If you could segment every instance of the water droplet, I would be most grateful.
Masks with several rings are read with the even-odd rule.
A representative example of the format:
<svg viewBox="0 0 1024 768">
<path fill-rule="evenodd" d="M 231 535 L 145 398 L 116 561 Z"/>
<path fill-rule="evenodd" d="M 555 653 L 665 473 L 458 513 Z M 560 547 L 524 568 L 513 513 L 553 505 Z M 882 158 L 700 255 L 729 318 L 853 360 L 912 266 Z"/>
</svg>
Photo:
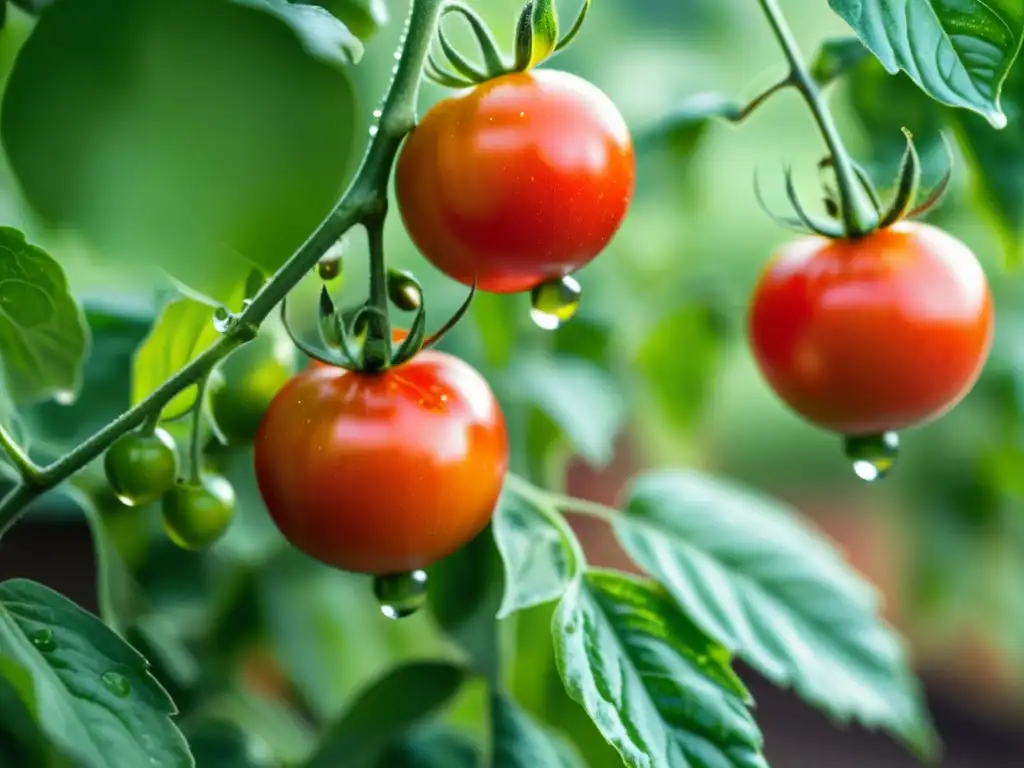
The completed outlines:
<svg viewBox="0 0 1024 768">
<path fill-rule="evenodd" d="M 383 113 L 382 109 L 378 108 L 373 111 L 372 115 L 374 119 L 379 119 L 381 118 Z"/>
<path fill-rule="evenodd" d="M 56 648 L 56 642 L 52 630 L 48 629 L 40 629 L 29 634 L 29 640 L 37 650 L 45 653 L 54 651 Z"/>
<path fill-rule="evenodd" d="M 545 330 L 555 330 L 574 317 L 580 307 L 582 289 L 578 281 L 569 275 L 561 278 L 543 283 L 534 288 L 531 294 L 531 318 L 537 326 Z"/>
<path fill-rule="evenodd" d="M 376 125 L 372 125 L 369 129 L 369 135 L 372 137 L 376 136 L 379 130 L 378 126 Z"/>
<path fill-rule="evenodd" d="M 116 497 L 120 503 L 127 507 L 134 507 L 137 505 L 137 501 L 134 497 L 127 495 L 114 493 Z"/>
<path fill-rule="evenodd" d="M 317 267 L 318 275 L 322 281 L 327 281 L 333 280 L 340 276 L 342 269 L 342 262 L 340 258 L 330 258 L 319 261 Z"/>
<path fill-rule="evenodd" d="M 244 311 L 250 307 L 254 300 L 247 298 L 243 300 L 241 309 Z"/>
<path fill-rule="evenodd" d="M 402 55 L 401 51 L 397 50 L 396 50 L 393 55 L 394 59 L 397 60 L 401 60 L 402 56 Z"/>
<path fill-rule="evenodd" d="M 213 322 L 214 326 L 218 332 L 223 333 L 229 329 L 234 319 L 232 314 L 226 307 L 220 306 L 215 309 L 213 317 Z"/>
<path fill-rule="evenodd" d="M 407 573 L 375 577 L 373 584 L 374 594 L 380 604 L 381 611 L 385 617 L 396 620 L 411 616 L 425 605 L 427 597 L 427 575 L 425 571 L 417 570 Z"/>
<path fill-rule="evenodd" d="M 58 404 L 64 406 L 71 406 L 77 399 L 76 393 L 72 390 L 61 389 L 54 392 L 53 397 Z"/>
<path fill-rule="evenodd" d="M 892 469 L 897 459 L 899 448 L 899 438 L 897 432 L 889 431 L 882 434 L 856 437 L 846 437 L 844 441 L 844 450 L 847 457 L 851 460 L 855 474 L 861 479 L 867 482 L 873 482 L 884 478 Z"/>
<path fill-rule="evenodd" d="M 125 698 L 131 694 L 131 684 L 125 676 L 117 672 L 109 671 L 101 675 L 101 680 L 104 686 L 112 693 L 120 698 Z"/>
</svg>

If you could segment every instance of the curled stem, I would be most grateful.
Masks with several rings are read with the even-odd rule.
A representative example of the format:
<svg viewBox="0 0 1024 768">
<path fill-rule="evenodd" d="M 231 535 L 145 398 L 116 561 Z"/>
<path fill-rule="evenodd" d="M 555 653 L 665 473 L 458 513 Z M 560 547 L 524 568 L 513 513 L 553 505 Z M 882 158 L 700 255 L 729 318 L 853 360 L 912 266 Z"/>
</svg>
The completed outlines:
<svg viewBox="0 0 1024 768">
<path fill-rule="evenodd" d="M 412 0 L 398 65 L 384 101 L 378 131 L 371 142 L 352 182 L 334 208 L 278 272 L 261 287 L 228 330 L 212 345 L 150 394 L 146 399 L 123 413 L 65 455 L 22 479 L 0 502 L 0 537 L 9 529 L 33 500 L 84 467 L 100 455 L 121 435 L 138 427 L 160 410 L 178 393 L 204 379 L 221 359 L 238 347 L 253 339 L 261 323 L 337 241 L 344 234 L 356 224 L 371 222 L 387 211 L 387 186 L 397 152 L 403 138 L 413 128 L 421 77 L 442 8 L 443 0 Z"/>
</svg>

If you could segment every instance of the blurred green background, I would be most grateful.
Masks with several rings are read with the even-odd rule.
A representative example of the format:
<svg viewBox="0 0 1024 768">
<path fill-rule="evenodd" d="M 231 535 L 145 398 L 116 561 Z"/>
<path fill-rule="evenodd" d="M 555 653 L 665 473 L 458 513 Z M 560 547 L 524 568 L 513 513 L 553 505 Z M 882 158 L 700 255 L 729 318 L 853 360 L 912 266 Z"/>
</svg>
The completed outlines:
<svg viewBox="0 0 1024 768">
<path fill-rule="evenodd" d="M 961 140 L 947 202 L 930 218 L 971 245 L 991 277 L 999 319 L 994 355 L 978 388 L 947 418 L 905 435 L 899 466 L 886 482 L 868 486 L 855 479 L 837 438 L 809 426 L 784 409 L 758 376 L 744 339 L 745 301 L 767 257 L 789 237 L 759 210 L 752 190 L 756 168 L 772 208 L 783 209 L 782 167 L 794 166 L 804 199 L 815 200 L 823 147 L 805 107 L 794 92 L 775 97 L 742 125 L 679 125 L 670 142 L 659 129 L 686 97 L 709 90 L 747 99 L 785 74 L 781 53 L 751 0 L 597 0 L 578 42 L 548 65 L 580 73 L 606 91 L 622 110 L 640 141 L 636 198 L 624 227 L 604 254 L 578 275 L 585 292 L 578 319 L 552 335 L 531 326 L 527 298 L 482 296 L 446 344 L 489 376 L 511 417 L 515 468 L 541 483 L 612 504 L 630 473 L 647 466 L 692 465 L 745 481 L 795 504 L 819 522 L 884 594 L 889 618 L 908 634 L 949 743 L 948 766 L 1009 766 L 1022 747 L 1012 736 L 1024 722 L 1024 445 L 1021 432 L 1024 391 L 1024 306 L 1019 277 L 1002 266 L 1020 244 L 1024 185 L 1024 75 L 1006 93 L 1010 126 L 998 137 L 970 118 L 952 116 L 868 60 L 829 93 L 850 150 L 882 181 L 895 175 L 901 123 L 913 128 L 934 171 L 939 127 Z M 328 208 L 367 140 L 372 113 L 390 78 L 406 5 L 388 0 L 391 21 L 368 38 L 364 58 L 344 76 L 309 62 L 285 30 L 196 18 L 201 3 L 190 1 L 168 20 L 179 39 L 159 29 L 139 59 L 152 65 L 145 76 L 123 61 L 108 66 L 136 73 L 118 93 L 164 93 L 153 114 L 175 119 L 89 124 L 89 116 L 108 107 L 85 74 L 68 84 L 77 112 L 49 111 L 31 83 L 20 85 L 39 120 L 16 136 L 26 163 L 38 163 L 51 216 L 87 221 L 94 238 L 66 226 L 49 226 L 25 203 L 8 165 L 0 166 L 0 223 L 21 228 L 62 262 L 75 292 L 90 308 L 96 338 L 84 394 L 72 411 L 51 403 L 30 413 L 42 449 L 60 450 L 127 406 L 128 359 L 173 283 L 154 264 L 214 295 L 238 275 L 193 277 L 192 267 L 223 247 L 273 269 Z M 108 511 L 105 524 L 146 598 L 146 609 L 129 609 L 187 701 L 198 689 L 227 690 L 207 669 L 244 679 L 248 699 L 219 693 L 215 703 L 239 722 L 256 723 L 279 755 L 301 751 L 307 725 L 271 711 L 281 686 L 294 686 L 314 718 L 334 717 L 356 689 L 397 659 L 452 653 L 427 615 L 391 627 L 380 624 L 365 580 L 322 570 L 284 551 L 266 520 L 244 455 L 223 458 L 242 499 L 240 520 L 207 560 L 176 552 L 160 540 L 153 512 Z M 783 766 L 912 765 L 911 760 L 869 738 L 839 736 L 789 699 L 757 688 L 770 756 Z M 514 677 L 521 702 L 575 735 L 594 766 L 614 765 L 581 713 L 565 705 L 546 644 L 529 641 L 546 630 L 544 610 L 504 629 L 520 635 Z M 392 264 L 413 270 L 425 284 L 432 326 L 440 325 L 464 298 L 464 289 L 435 273 L 417 254 L 392 214 L 385 244 Z M 807 56 L 826 38 L 850 34 L 824 0 L 783 0 L 782 5 Z M 23 564 L 4 562 L 5 572 L 36 568 L 67 509 L 45 510 L 15 534 Z M 365 242 L 353 235 L 346 243 L 342 297 L 357 301 L 365 287 Z M 0 72 L 7 74 L 33 22 L 13 8 L 0 38 Z M 509 47 L 519 0 L 483 0 L 472 3 Z M 622 566 L 624 561 L 601 528 L 579 522 L 595 561 Z M 482 692 L 468 693 L 449 720 L 475 734 Z M 239 135 L 249 136 L 269 163 L 251 169 L 245 151 L 230 155 Z M 183 235 L 173 218 L 153 222 L 148 205 L 197 215 Z M 53 584 L 76 561 L 72 553 L 63 564 L 41 565 L 31 574 Z M 247 176 L 251 196 L 234 197 L 222 174 Z M 223 92 L 236 93 L 231 119 L 217 124 Z M 139 200 L 139 218 L 126 217 L 111 201 Z M 301 292 L 294 311 L 312 318 L 311 292 Z M 999 147 L 997 175 L 978 148 Z M 423 109 L 445 92 L 428 84 L 423 91 Z M 453 39 L 468 45 L 466 32 L 452 19 Z M 179 109 L 198 100 L 214 116 Z M 60 155 L 63 151 L 89 159 L 85 169 Z M 99 48 L 79 52 L 93 67 Z M 247 66 L 267 50 L 266 67 Z M 268 647 L 284 667 L 265 661 Z"/>
</svg>

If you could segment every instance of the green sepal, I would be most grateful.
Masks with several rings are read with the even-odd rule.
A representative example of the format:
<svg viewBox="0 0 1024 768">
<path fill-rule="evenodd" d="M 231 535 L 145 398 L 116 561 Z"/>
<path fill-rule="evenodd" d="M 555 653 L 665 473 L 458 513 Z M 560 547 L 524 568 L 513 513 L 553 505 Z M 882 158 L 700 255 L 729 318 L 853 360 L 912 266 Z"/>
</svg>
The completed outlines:
<svg viewBox="0 0 1024 768">
<path fill-rule="evenodd" d="M 387 314 L 377 307 L 366 304 L 357 309 L 353 315 L 343 339 L 343 345 L 349 345 L 345 352 L 349 352 L 353 340 L 357 341 L 361 350 L 361 369 L 371 371 L 381 371 L 389 364 L 391 344 L 390 335 L 390 322 Z"/>
<path fill-rule="evenodd" d="M 517 24 L 515 38 L 515 71 L 525 71 L 537 65 L 555 52 L 559 44 L 557 11 L 554 0 L 532 0 L 523 7 Z"/>
<path fill-rule="evenodd" d="M 952 146 L 946 134 L 942 132 L 941 137 L 944 145 L 946 157 L 946 166 L 941 178 L 931 189 L 924 200 L 907 214 L 906 218 L 913 218 L 927 213 L 940 203 L 951 181 L 954 158 Z"/>
<path fill-rule="evenodd" d="M 911 134 L 907 129 L 903 129 L 906 140 L 906 146 L 899 170 L 897 190 L 893 200 L 879 224 L 880 229 L 891 226 L 906 217 L 912 209 L 919 190 L 921 177 L 921 163 Z"/>
<path fill-rule="evenodd" d="M 787 197 L 801 222 L 811 231 L 824 237 L 835 239 L 842 238 L 844 234 L 841 228 L 832 222 L 821 219 L 810 214 L 803 206 L 796 192 L 792 169 L 788 167 L 784 170 L 785 180 L 785 186 Z"/>
<path fill-rule="evenodd" d="M 341 344 L 341 331 L 338 321 L 335 305 L 326 286 L 322 286 L 318 304 L 318 328 L 321 340 L 325 346 L 331 349 L 337 349 Z"/>
<path fill-rule="evenodd" d="M 412 323 L 407 336 L 391 358 L 391 365 L 398 366 L 414 357 L 423 347 L 426 333 L 426 314 L 425 307 L 421 304 Z"/>
<path fill-rule="evenodd" d="M 470 291 L 470 292 L 464 301 L 448 321 L 437 331 L 425 340 L 423 347 L 428 348 L 433 346 L 440 342 L 445 335 L 460 322 L 470 308 L 472 301 L 476 294 L 477 288 L 477 279 L 475 276 Z"/>
</svg>

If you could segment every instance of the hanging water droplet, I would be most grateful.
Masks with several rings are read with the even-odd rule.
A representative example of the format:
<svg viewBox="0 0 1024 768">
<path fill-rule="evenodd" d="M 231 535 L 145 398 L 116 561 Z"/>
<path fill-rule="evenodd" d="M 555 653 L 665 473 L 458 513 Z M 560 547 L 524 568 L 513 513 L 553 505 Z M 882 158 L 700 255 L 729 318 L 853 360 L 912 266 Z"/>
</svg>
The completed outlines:
<svg viewBox="0 0 1024 768">
<path fill-rule="evenodd" d="M 582 288 L 577 280 L 570 275 L 543 283 L 531 291 L 531 318 L 536 325 L 545 330 L 554 330 L 573 318 L 578 311 L 581 301 Z"/>
<path fill-rule="evenodd" d="M 220 306 L 215 309 L 213 316 L 213 322 L 214 326 L 218 332 L 223 333 L 229 329 L 232 323 L 234 318 L 231 312 L 225 306 Z"/>
<path fill-rule="evenodd" d="M 855 474 L 861 479 L 867 482 L 873 482 L 884 478 L 894 466 L 899 452 L 899 435 L 892 430 L 879 435 L 852 437 L 846 437 L 844 441 L 844 450 L 847 457 L 851 460 Z"/>
<path fill-rule="evenodd" d="M 427 597 L 427 575 L 425 571 L 417 570 L 407 573 L 375 577 L 373 584 L 374 594 L 380 604 L 382 614 L 390 619 L 396 620 L 411 616 L 425 605 Z"/>
<path fill-rule="evenodd" d="M 342 269 L 342 263 L 341 258 L 327 258 L 320 261 L 317 266 L 318 275 L 322 281 L 330 281 L 335 279 L 340 276 Z"/>
<path fill-rule="evenodd" d="M 52 630 L 48 629 L 40 629 L 29 634 L 29 640 L 37 650 L 45 653 L 54 651 L 56 648 L 56 642 Z"/>
<path fill-rule="evenodd" d="M 76 394 L 73 390 L 61 389 L 54 392 L 53 397 L 56 403 L 63 406 L 70 406 L 75 402 L 77 398 Z"/>
<path fill-rule="evenodd" d="M 377 125 L 372 125 L 369 129 L 369 134 L 371 137 L 375 137 L 378 133 L 379 129 Z"/>
<path fill-rule="evenodd" d="M 131 694 L 131 685 L 128 679 L 123 675 L 114 671 L 109 671 L 101 675 L 101 680 L 104 686 L 112 693 L 120 698 L 125 698 Z"/>
</svg>

